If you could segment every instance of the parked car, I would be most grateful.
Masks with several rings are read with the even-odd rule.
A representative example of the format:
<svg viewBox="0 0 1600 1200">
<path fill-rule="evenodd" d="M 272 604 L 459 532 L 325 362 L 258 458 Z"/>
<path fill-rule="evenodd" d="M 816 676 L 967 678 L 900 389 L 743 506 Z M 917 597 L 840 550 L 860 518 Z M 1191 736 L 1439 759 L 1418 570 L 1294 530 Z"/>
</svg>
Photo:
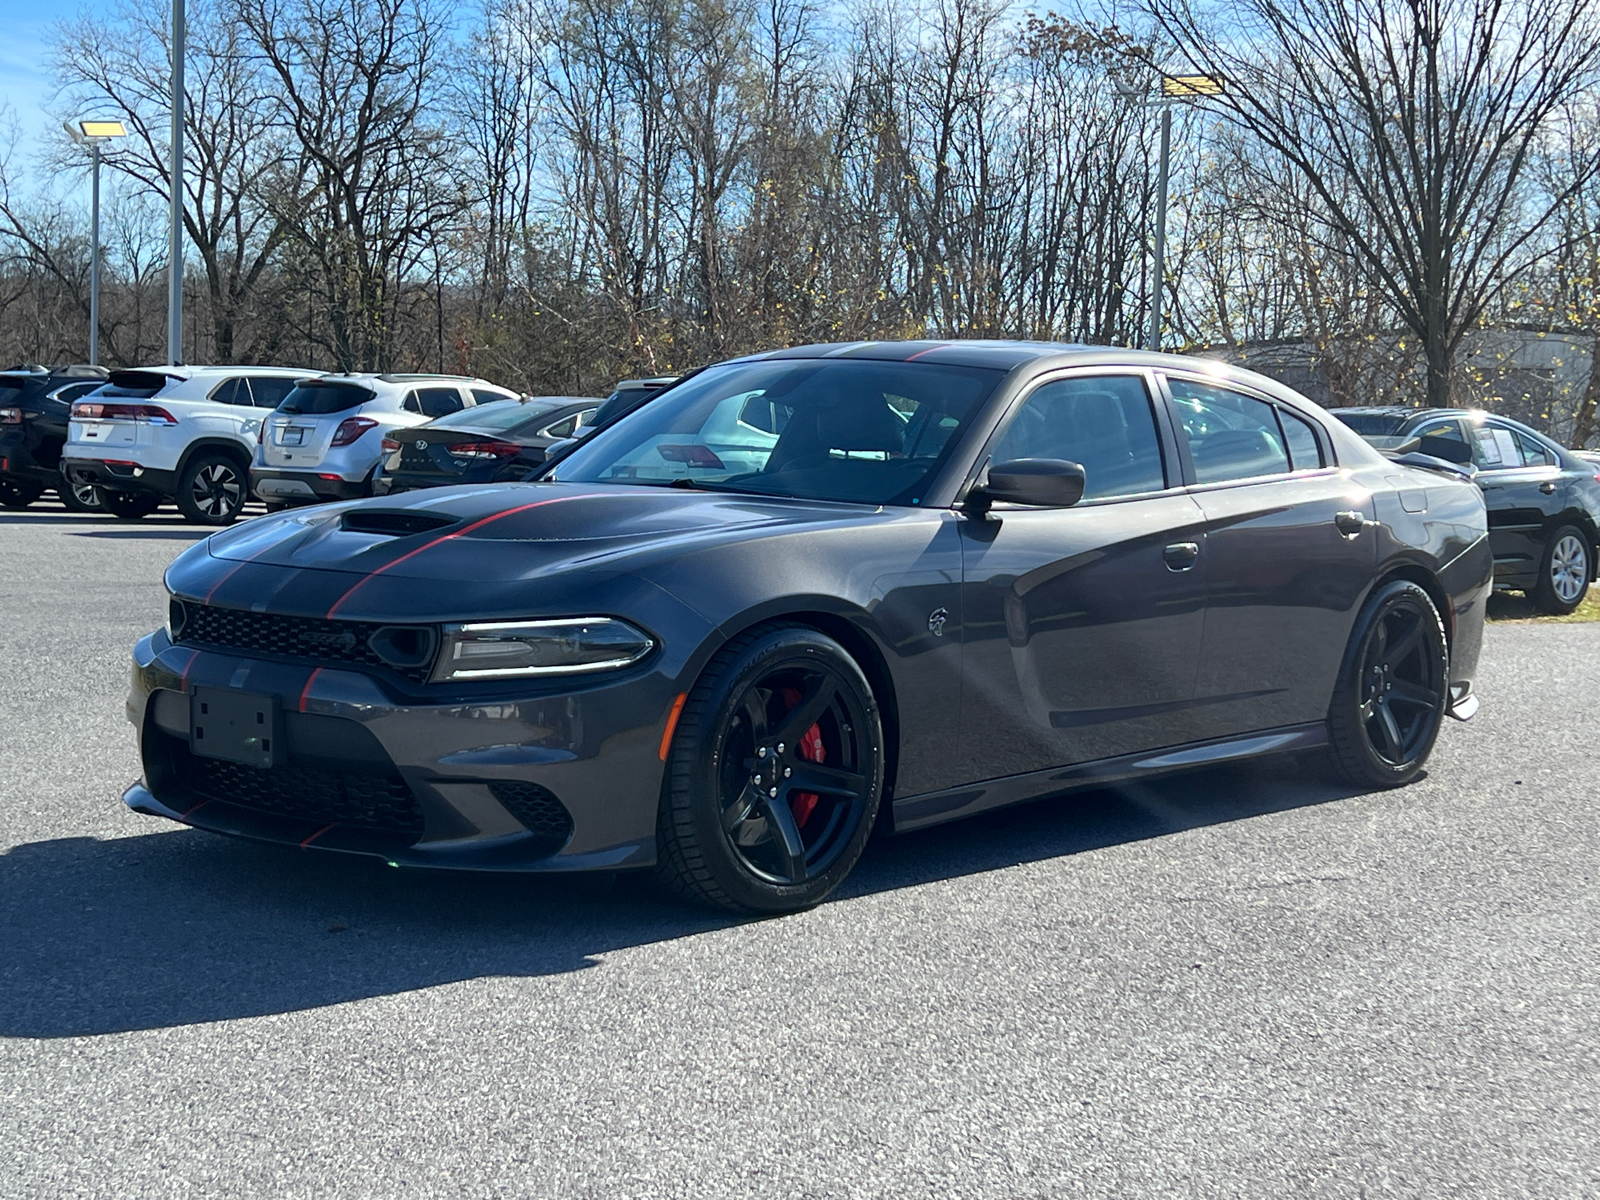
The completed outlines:
<svg viewBox="0 0 1600 1200">
<path fill-rule="evenodd" d="M 337 374 L 309 380 L 287 396 L 263 426 L 250 474 L 252 488 L 270 508 L 372 495 L 373 480 L 383 454 L 382 439 L 396 430 L 407 429 L 478 405 L 516 399 L 517 394 L 481 379 L 429 374 Z"/>
<path fill-rule="evenodd" d="M 663 376 L 650 378 L 622 380 L 589 418 L 576 426 L 570 438 L 549 448 L 551 456 L 566 451 L 570 446 L 613 424 L 680 380 L 683 376 Z"/>
<path fill-rule="evenodd" d="M 984 342 L 798 347 L 707 368 L 544 467 L 537 481 L 373 499 L 322 515 L 268 517 L 189 549 L 168 568 L 169 623 L 137 644 L 128 713 L 140 735 L 144 778 L 124 794 L 131 809 L 235 836 L 376 856 L 393 865 L 540 871 L 653 867 L 679 893 L 737 910 L 782 911 L 818 903 L 848 874 L 879 818 L 903 831 L 1070 789 L 1277 752 L 1322 749 L 1358 789 L 1404 785 L 1423 769 L 1445 715 L 1469 717 L 1492 571 L 1482 493 L 1445 462 L 1436 470 L 1393 463 L 1296 392 L 1246 370 L 1136 351 Z M 730 464 L 713 444 L 758 401 L 778 434 L 762 454 Z M 685 467 L 670 479 L 636 473 L 641 460 Z"/>
<path fill-rule="evenodd" d="M 23 365 L 0 374 L 0 506 L 16 509 L 28 507 L 48 490 L 54 490 L 65 506 L 76 511 L 97 511 L 102 508 L 99 491 L 92 485 L 69 486 L 60 471 L 61 453 L 67 437 L 71 402 L 103 385 L 109 373 L 102 367 L 77 365 L 56 369 Z"/>
<path fill-rule="evenodd" d="M 73 403 L 62 466 L 71 484 L 98 486 L 106 508 L 117 517 L 136 520 L 152 513 L 169 498 L 190 523 L 225 526 L 236 519 L 249 497 L 249 465 L 262 419 L 311 371 L 277 367 L 168 365 L 111 372 L 107 383 Z"/>
<path fill-rule="evenodd" d="M 1465 443 L 1486 501 L 1497 588 L 1525 591 L 1541 613 L 1562 614 L 1575 610 L 1596 576 L 1596 549 L 1600 539 L 1600 466 L 1516 421 L 1477 410 L 1388 407 L 1359 407 L 1334 409 L 1332 414 L 1379 449 L 1393 450 L 1423 436 Z"/>
<path fill-rule="evenodd" d="M 518 401 L 471 407 L 411 429 L 395 431 L 381 442 L 385 457 L 374 480 L 374 494 L 387 495 L 424 487 L 519 480 L 544 463 L 549 447 L 569 437 L 580 420 L 593 414 L 600 401 L 593 398 L 555 397 L 524 397 Z"/>
</svg>

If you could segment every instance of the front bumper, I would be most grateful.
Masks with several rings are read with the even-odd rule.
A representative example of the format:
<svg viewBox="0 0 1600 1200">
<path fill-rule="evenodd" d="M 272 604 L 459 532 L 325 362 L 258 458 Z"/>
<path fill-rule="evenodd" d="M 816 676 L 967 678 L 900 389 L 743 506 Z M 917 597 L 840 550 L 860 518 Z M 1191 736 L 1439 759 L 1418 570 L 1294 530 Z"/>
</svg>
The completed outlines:
<svg viewBox="0 0 1600 1200">
<path fill-rule="evenodd" d="M 281 500 L 291 502 L 337 501 L 363 498 L 371 494 L 371 483 L 364 477 L 354 480 L 346 479 L 331 472 L 320 474 L 316 472 L 257 467 L 253 466 L 250 471 L 252 489 L 262 500 Z"/>
<path fill-rule="evenodd" d="M 94 484 L 104 489 L 119 492 L 170 496 L 176 493 L 176 475 L 174 471 L 145 467 L 131 460 L 111 460 L 72 458 L 63 457 L 61 469 L 70 482 Z"/>
<path fill-rule="evenodd" d="M 170 642 L 161 630 L 137 644 L 127 713 L 138 731 L 145 776 L 123 795 L 128 808 L 220 833 L 265 841 L 375 856 L 395 865 L 510 871 L 567 871 L 645 866 L 655 859 L 655 828 L 663 768 L 658 749 L 672 704 L 674 681 L 649 669 L 596 685 L 573 685 L 562 692 L 420 704 L 364 672 L 254 659 Z M 275 697 L 282 716 L 281 762 L 269 772 L 192 755 L 188 735 L 190 697 L 196 687 L 226 688 Z"/>
</svg>

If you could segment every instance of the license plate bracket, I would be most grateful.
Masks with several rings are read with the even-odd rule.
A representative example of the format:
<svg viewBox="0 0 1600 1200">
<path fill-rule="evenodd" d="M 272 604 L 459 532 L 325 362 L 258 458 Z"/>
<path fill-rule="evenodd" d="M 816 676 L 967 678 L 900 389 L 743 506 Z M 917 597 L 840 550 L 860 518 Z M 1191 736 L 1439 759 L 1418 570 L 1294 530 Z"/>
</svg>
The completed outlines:
<svg viewBox="0 0 1600 1200">
<path fill-rule="evenodd" d="M 265 769 L 275 766 L 280 759 L 282 717 L 278 697 L 220 688 L 196 687 L 190 696 L 190 750 L 195 754 Z"/>
<path fill-rule="evenodd" d="M 299 446 L 303 445 L 305 431 L 303 427 L 290 426 L 283 429 L 280 444 L 287 446 Z"/>
</svg>

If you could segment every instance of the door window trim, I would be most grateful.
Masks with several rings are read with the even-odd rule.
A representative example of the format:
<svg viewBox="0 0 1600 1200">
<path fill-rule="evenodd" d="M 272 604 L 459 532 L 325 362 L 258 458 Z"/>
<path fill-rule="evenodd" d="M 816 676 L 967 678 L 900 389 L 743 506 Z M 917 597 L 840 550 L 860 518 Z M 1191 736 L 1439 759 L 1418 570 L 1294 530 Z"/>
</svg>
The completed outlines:
<svg viewBox="0 0 1600 1200">
<path fill-rule="evenodd" d="M 1158 490 L 1081 500 L 1069 508 L 1073 510 L 1146 499 L 1175 493 L 1183 489 L 1176 457 L 1176 431 L 1171 425 L 1171 414 L 1156 386 L 1155 373 L 1147 367 L 1131 365 L 1101 364 L 1051 369 L 1028 380 L 1009 403 L 989 433 L 954 498 L 951 507 L 959 509 L 970 491 L 988 468 L 993 450 L 1004 436 L 1022 406 L 1043 386 L 1068 379 L 1106 377 L 1135 378 L 1144 388 L 1157 437 L 1165 486 Z M 1058 511 L 1028 505 L 995 504 L 994 512 Z"/>
</svg>

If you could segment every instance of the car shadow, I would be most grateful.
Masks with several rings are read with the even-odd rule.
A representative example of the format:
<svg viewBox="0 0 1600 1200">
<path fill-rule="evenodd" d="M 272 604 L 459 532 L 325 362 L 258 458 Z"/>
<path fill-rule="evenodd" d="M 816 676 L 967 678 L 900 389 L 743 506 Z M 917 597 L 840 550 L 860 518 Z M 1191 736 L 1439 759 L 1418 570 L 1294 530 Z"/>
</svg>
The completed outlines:
<svg viewBox="0 0 1600 1200">
<path fill-rule="evenodd" d="M 584 970 L 606 952 L 695 935 L 740 923 L 740 918 L 688 906 L 658 892 L 646 874 L 567 878 L 393 870 L 374 860 L 256 845 L 196 831 L 172 829 L 112 840 L 76 837 L 19 845 L 0 857 L 0 1036 L 54 1038 L 151 1029 L 295 1011 L 486 976 L 548 975 Z M 837 897 L 859 897 L 1313 805 L 1354 795 L 1289 759 L 1231 767 L 1040 801 L 872 844 Z"/>
<path fill-rule="evenodd" d="M 189 528 L 177 529 L 155 528 L 114 528 L 71 532 L 69 536 L 92 538 L 121 540 L 134 539 L 159 539 L 196 541 L 204 539 L 219 531 L 214 528 Z"/>
</svg>

